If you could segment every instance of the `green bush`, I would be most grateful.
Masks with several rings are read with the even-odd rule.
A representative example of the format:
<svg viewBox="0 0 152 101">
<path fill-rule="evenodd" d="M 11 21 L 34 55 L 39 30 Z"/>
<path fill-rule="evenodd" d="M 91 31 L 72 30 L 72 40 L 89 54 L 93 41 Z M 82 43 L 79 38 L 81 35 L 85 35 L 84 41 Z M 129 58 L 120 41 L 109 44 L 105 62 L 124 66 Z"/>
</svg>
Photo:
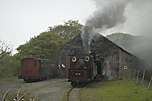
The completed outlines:
<svg viewBox="0 0 152 101">
<path fill-rule="evenodd" d="M 20 61 L 16 58 L 18 57 L 14 56 L 7 55 L 3 57 L 0 61 L 0 78 L 9 77 L 13 76 L 17 76 L 19 67 L 20 67 Z"/>
<path fill-rule="evenodd" d="M 17 91 L 15 90 L 11 91 L 8 91 L 0 92 L 0 101 L 39 101 L 39 98 L 35 96 L 33 96 L 29 93 L 24 91 L 18 90 Z"/>
</svg>

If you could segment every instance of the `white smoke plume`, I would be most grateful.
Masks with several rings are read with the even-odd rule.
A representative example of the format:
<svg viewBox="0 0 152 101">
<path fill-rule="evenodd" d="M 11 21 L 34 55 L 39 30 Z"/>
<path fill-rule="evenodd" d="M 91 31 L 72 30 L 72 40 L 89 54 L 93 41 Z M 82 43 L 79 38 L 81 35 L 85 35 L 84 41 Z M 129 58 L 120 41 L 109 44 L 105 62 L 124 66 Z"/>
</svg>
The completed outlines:
<svg viewBox="0 0 152 101">
<path fill-rule="evenodd" d="M 86 47 L 89 48 L 90 42 L 92 39 L 95 33 L 100 32 L 98 31 L 103 31 L 114 27 L 120 24 L 123 24 L 126 20 L 125 16 L 124 15 L 126 7 L 129 1 L 130 0 L 94 0 L 94 1 L 96 5 L 96 9 L 94 13 L 90 16 L 89 17 L 83 29 L 82 30 L 81 36 L 83 40 L 83 44 L 85 48 Z"/>
<path fill-rule="evenodd" d="M 124 15 L 125 9 L 127 5 L 128 1 L 129 0 L 94 0 L 96 5 L 96 11 L 92 14 L 94 15 L 90 16 L 86 23 L 86 26 L 94 27 L 96 29 L 104 30 L 110 28 L 111 28 L 118 25 L 119 24 L 120 24 L 124 23 L 126 19 Z"/>
<path fill-rule="evenodd" d="M 93 0 L 96 6 L 96 9 L 94 13 L 90 16 L 89 16 L 83 29 L 82 30 L 82 34 L 81 34 L 84 44 L 88 49 L 89 47 L 90 42 L 95 34 L 95 33 L 99 32 L 103 32 L 107 34 L 115 32 L 122 32 L 132 34 L 138 36 L 140 36 L 138 40 L 136 40 L 130 45 L 132 48 L 134 54 L 140 57 L 150 64 L 152 68 L 152 64 L 152 21 L 152 0 Z"/>
<path fill-rule="evenodd" d="M 140 37 L 131 44 L 134 54 L 145 60 L 149 64 L 150 64 L 152 68 L 152 62 L 152 22 L 151 24 L 152 18 L 152 0 L 132 0 L 128 5 L 125 12 L 126 20 L 126 21 L 123 26 L 123 28 L 119 31 L 123 32 L 128 33 L 135 35 Z"/>
</svg>

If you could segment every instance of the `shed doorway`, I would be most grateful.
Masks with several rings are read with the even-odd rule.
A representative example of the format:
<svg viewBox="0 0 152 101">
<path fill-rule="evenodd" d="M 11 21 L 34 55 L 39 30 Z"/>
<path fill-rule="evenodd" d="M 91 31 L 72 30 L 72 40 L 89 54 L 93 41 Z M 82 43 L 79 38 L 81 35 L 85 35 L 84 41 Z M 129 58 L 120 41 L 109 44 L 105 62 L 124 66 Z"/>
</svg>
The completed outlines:
<svg viewBox="0 0 152 101">
<path fill-rule="evenodd" d="M 100 75 L 102 75 L 103 67 L 103 66 L 101 61 L 96 61 L 97 70 L 97 74 Z"/>
</svg>

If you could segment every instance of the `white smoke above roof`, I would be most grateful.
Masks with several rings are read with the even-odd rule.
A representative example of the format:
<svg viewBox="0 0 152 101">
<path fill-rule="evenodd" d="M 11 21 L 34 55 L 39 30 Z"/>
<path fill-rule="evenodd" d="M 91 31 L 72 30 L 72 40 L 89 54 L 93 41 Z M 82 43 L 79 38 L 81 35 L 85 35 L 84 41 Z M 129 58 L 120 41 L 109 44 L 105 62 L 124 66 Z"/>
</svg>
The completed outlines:
<svg viewBox="0 0 152 101">
<path fill-rule="evenodd" d="M 83 45 L 89 47 L 90 42 L 95 34 L 95 33 L 100 32 L 106 34 L 118 32 L 122 32 L 129 33 L 136 35 L 140 35 L 144 37 L 139 40 L 138 40 L 131 44 L 134 49 L 135 54 L 144 59 L 147 61 L 152 60 L 152 44 L 151 46 L 152 38 L 152 22 L 151 24 L 152 16 L 152 0 L 93 0 L 96 6 L 96 9 L 93 14 L 89 16 L 85 24 L 85 27 L 82 29 L 82 33 L 81 35 L 83 40 L 85 44 Z M 88 31 L 88 27 L 90 28 Z M 86 27 L 87 25 L 87 28 L 84 28 Z"/>
<path fill-rule="evenodd" d="M 101 0 L 94 0 L 96 5 L 96 9 L 94 13 L 90 16 L 86 22 L 85 26 L 86 25 L 87 26 L 94 27 L 96 29 L 105 30 L 116 26 L 125 22 L 126 20 L 125 15 L 124 15 L 126 7 L 128 3 L 128 0 L 103 0 L 105 1 Z"/>
<path fill-rule="evenodd" d="M 84 47 L 88 50 L 90 43 L 92 39 L 95 34 L 96 33 L 100 31 L 103 31 L 114 27 L 125 22 L 126 20 L 125 16 L 124 15 L 125 9 L 129 1 L 127 0 L 94 0 L 94 1 L 96 5 L 96 9 L 92 15 L 90 16 L 89 17 L 85 24 L 84 28 L 82 30 L 81 37 L 82 35 L 83 43 Z"/>
</svg>

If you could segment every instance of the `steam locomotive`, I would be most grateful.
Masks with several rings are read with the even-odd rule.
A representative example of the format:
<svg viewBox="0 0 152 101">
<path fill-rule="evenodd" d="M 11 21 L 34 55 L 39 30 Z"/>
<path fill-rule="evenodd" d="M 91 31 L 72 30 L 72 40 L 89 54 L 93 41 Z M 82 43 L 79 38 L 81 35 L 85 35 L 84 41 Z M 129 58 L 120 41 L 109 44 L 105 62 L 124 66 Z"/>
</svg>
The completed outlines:
<svg viewBox="0 0 152 101">
<path fill-rule="evenodd" d="M 70 62 L 69 64 L 70 68 L 68 70 L 68 78 L 71 83 L 72 86 L 82 85 L 94 80 L 102 80 L 103 78 L 102 72 L 103 70 L 103 60 L 102 58 L 98 58 L 92 53 L 88 53 L 90 54 L 85 54 L 77 55 L 79 54 L 71 55 L 69 56 Z"/>
</svg>

